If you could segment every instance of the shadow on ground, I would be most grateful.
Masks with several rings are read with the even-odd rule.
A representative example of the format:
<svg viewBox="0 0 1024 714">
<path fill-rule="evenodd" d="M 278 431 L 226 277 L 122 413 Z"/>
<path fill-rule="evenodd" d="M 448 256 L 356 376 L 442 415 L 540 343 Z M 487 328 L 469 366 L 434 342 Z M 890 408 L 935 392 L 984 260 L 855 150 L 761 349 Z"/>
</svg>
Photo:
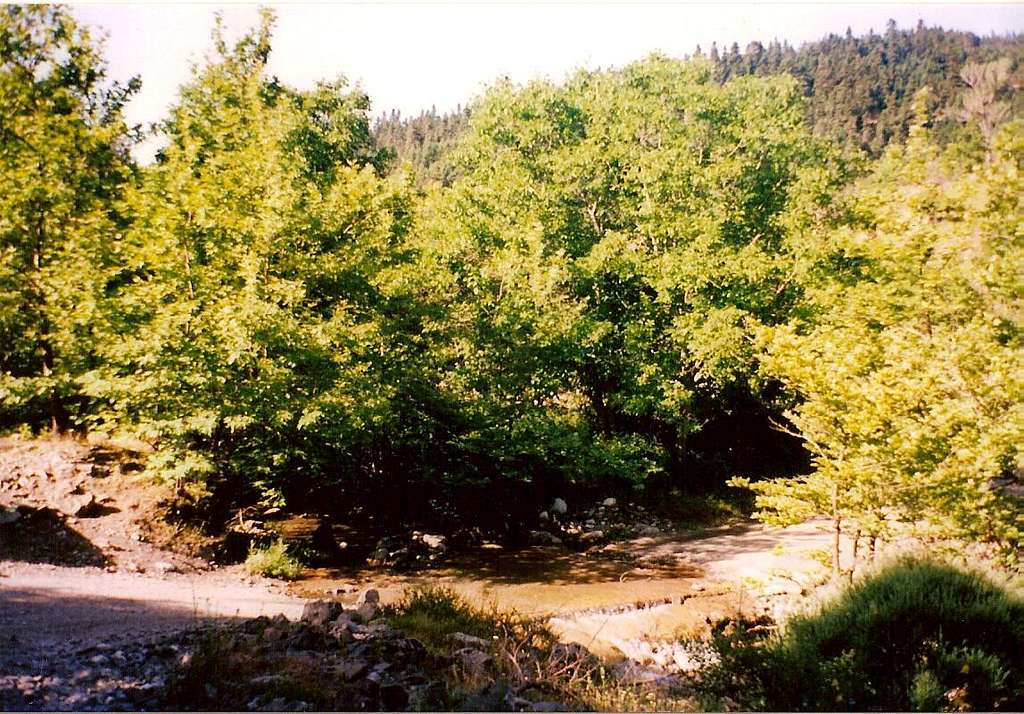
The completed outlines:
<svg viewBox="0 0 1024 714">
<path fill-rule="evenodd" d="M 109 560 L 100 549 L 68 524 L 65 515 L 48 508 L 35 508 L 20 505 L 17 510 L 19 517 L 15 522 L 0 524 L 0 560 L 79 567 L 93 566 L 102 567 L 108 564 Z"/>
</svg>

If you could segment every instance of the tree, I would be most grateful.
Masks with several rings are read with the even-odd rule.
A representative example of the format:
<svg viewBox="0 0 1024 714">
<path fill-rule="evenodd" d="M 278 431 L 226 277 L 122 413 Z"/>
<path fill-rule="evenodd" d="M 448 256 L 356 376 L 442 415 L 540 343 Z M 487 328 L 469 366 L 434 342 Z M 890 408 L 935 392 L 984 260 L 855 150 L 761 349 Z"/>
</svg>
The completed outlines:
<svg viewBox="0 0 1024 714">
<path fill-rule="evenodd" d="M 417 225 L 422 254 L 450 275 L 442 290 L 445 302 L 456 305 L 446 325 L 461 350 L 444 385 L 476 411 L 474 433 L 505 471 L 531 483 L 637 481 L 658 470 L 668 470 L 679 485 L 693 486 L 720 476 L 710 468 L 699 468 L 693 443 L 701 427 L 760 390 L 751 380 L 757 360 L 749 340 L 754 323 L 783 321 L 799 287 L 790 239 L 811 214 L 827 213 L 827 197 L 845 174 L 833 151 L 803 130 L 800 97 L 794 82 L 786 78 L 744 78 L 719 87 L 706 61 L 680 62 L 655 56 L 615 72 L 580 72 L 561 87 L 540 81 L 521 87 L 499 82 L 471 112 L 471 129 L 454 158 L 464 174 L 450 189 L 438 191 Z"/>
<path fill-rule="evenodd" d="M 759 518 L 777 524 L 797 522 L 813 514 L 828 514 L 835 531 L 885 538 L 901 528 L 936 536 L 962 536 L 999 543 L 1009 555 L 1017 552 L 1024 529 L 1021 504 L 995 487 L 995 477 L 1024 465 L 1024 383 L 1021 276 L 1024 266 L 1021 169 L 1022 123 L 1010 123 L 996 136 L 993 162 L 963 165 L 954 152 L 945 156 L 932 141 L 924 121 L 927 96 L 922 92 L 917 101 L 918 120 L 905 147 L 893 146 L 870 177 L 859 186 L 853 200 L 858 221 L 822 236 L 817 284 L 809 291 L 809 317 L 762 332 L 770 353 L 763 364 L 803 399 L 790 416 L 814 456 L 814 472 L 805 477 L 762 482 L 736 481 L 758 493 Z"/>
<path fill-rule="evenodd" d="M 5 423 L 24 421 L 35 424 L 45 417 L 54 431 L 63 431 L 83 415 L 81 376 L 95 364 L 97 346 L 93 326 L 116 262 L 125 221 L 118 201 L 132 174 L 129 135 L 120 111 L 139 83 L 107 84 L 99 48 L 62 6 L 13 5 L 0 10 L 0 180 L 5 188 L 0 196 L 0 405 Z"/>
<path fill-rule="evenodd" d="M 214 492 L 222 501 L 263 499 L 278 504 L 289 495 L 308 498 L 332 487 L 370 459 L 365 452 L 387 415 L 392 390 L 387 371 L 394 356 L 385 331 L 388 302 L 380 276 L 402 257 L 396 249 L 404 229 L 405 200 L 399 186 L 389 185 L 377 175 L 363 94 L 345 91 L 342 79 L 301 93 L 265 76 L 273 17 L 265 12 L 260 27 L 229 47 L 216 27 L 214 55 L 183 88 L 164 130 L 171 141 L 130 199 L 138 218 L 126 241 L 124 278 L 111 302 L 110 331 L 124 337 L 107 341 L 103 365 L 90 375 L 90 388 L 110 406 L 99 417 L 112 426 L 131 426 L 157 448 L 149 467 L 197 497 Z"/>
</svg>

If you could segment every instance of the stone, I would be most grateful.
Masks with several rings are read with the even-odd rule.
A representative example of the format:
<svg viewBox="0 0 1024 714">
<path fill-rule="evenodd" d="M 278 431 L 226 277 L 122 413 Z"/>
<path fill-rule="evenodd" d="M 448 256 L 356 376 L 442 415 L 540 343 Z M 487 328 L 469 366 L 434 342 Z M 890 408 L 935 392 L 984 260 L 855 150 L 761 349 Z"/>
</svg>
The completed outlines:
<svg viewBox="0 0 1024 714">
<path fill-rule="evenodd" d="M 466 673 L 472 676 L 481 676 L 485 674 L 487 665 L 492 661 L 491 657 L 487 654 L 478 649 L 471 647 L 466 647 L 453 652 L 454 656 L 462 666 Z"/>
<path fill-rule="evenodd" d="M 361 603 L 371 603 L 378 604 L 380 601 L 380 597 L 379 592 L 375 589 L 370 588 L 364 592 L 361 598 Z"/>
<path fill-rule="evenodd" d="M 562 712 L 573 711 L 570 707 L 560 702 L 552 701 L 542 701 L 531 704 L 530 711 L 535 712 Z"/>
<path fill-rule="evenodd" d="M 369 668 L 368 662 L 364 660 L 349 660 L 339 667 L 338 672 L 345 680 L 350 681 L 355 679 L 367 672 Z"/>
<path fill-rule="evenodd" d="M 543 511 L 538 515 L 539 520 L 544 521 L 549 521 L 550 517 L 547 511 Z"/>
<path fill-rule="evenodd" d="M 451 640 L 465 647 L 473 647 L 481 649 L 487 649 L 489 646 L 489 642 L 483 638 L 459 632 L 456 632 L 449 636 Z"/>
<path fill-rule="evenodd" d="M 359 606 L 355 612 L 364 622 L 368 622 L 378 615 L 378 605 L 374 602 L 365 602 Z"/>
<path fill-rule="evenodd" d="M 559 538 L 546 531 L 530 531 L 530 542 L 535 545 L 550 546 L 558 546 L 562 545 L 562 540 Z"/>
<path fill-rule="evenodd" d="M 423 534 L 421 538 L 422 542 L 430 548 L 433 549 L 441 549 L 445 548 L 445 540 L 444 536 L 429 534 Z"/>
<path fill-rule="evenodd" d="M 0 525 L 3 525 L 13 523 L 19 519 L 21 515 L 17 509 L 9 509 L 3 506 L 0 506 Z"/>
<path fill-rule="evenodd" d="M 642 537 L 653 537 L 657 536 L 661 534 L 661 530 L 655 526 L 647 525 L 640 528 L 638 535 Z"/>
<path fill-rule="evenodd" d="M 615 507 L 617 504 L 617 499 L 609 497 L 602 501 L 602 506 L 607 507 Z"/>
<path fill-rule="evenodd" d="M 567 511 L 567 505 L 566 501 L 560 498 L 555 498 L 550 509 L 552 513 L 560 515 L 564 515 Z"/>
<path fill-rule="evenodd" d="M 175 564 L 165 561 L 158 561 L 153 564 L 153 569 L 161 574 L 175 573 L 180 571 Z"/>
<path fill-rule="evenodd" d="M 323 625 L 330 621 L 335 619 L 344 611 L 344 607 L 340 603 L 333 601 L 319 600 L 307 603 L 304 607 L 301 620 L 314 625 Z"/>
</svg>

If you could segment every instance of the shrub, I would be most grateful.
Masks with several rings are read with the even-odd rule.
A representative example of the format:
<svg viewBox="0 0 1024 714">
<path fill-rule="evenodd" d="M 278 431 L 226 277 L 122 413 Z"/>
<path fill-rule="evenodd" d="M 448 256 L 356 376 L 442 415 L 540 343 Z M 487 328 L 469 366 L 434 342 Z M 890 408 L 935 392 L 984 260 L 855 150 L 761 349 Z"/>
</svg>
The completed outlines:
<svg viewBox="0 0 1024 714">
<path fill-rule="evenodd" d="M 279 540 L 264 548 L 252 548 L 249 553 L 244 565 L 247 572 L 271 577 L 291 580 L 297 578 L 303 567 L 301 562 L 288 552 L 283 541 Z"/>
<path fill-rule="evenodd" d="M 746 708 L 802 710 L 929 709 L 1024 709 L 1024 599 L 977 573 L 961 571 L 943 563 L 907 557 L 849 588 L 815 614 L 794 618 L 780 636 L 743 622 L 731 632 L 719 627 L 713 641 L 720 660 L 705 672 L 705 684 L 711 697 L 731 696 Z"/>
</svg>

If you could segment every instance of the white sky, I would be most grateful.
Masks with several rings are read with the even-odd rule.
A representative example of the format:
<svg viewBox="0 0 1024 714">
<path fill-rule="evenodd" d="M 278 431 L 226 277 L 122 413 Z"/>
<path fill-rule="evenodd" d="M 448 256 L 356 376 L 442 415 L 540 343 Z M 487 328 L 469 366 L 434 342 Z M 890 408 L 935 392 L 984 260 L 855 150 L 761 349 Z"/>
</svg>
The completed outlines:
<svg viewBox="0 0 1024 714">
<path fill-rule="evenodd" d="M 714 40 L 723 49 L 737 41 L 742 49 L 750 41 L 788 40 L 794 46 L 851 28 L 855 34 L 882 32 L 889 17 L 906 29 L 923 19 L 927 25 L 971 31 L 979 35 L 1024 32 L 1024 4 L 940 3 L 760 3 L 411 2 L 297 3 L 274 5 L 278 16 L 269 70 L 286 83 L 300 88 L 342 74 L 370 94 L 373 116 L 395 108 L 410 116 L 434 105 L 442 112 L 467 102 L 499 75 L 522 81 L 541 76 L 558 80 L 574 69 L 619 66 L 656 51 L 675 57 L 691 53 L 699 43 L 706 53 Z M 125 80 L 138 73 L 143 88 L 125 111 L 129 122 L 147 125 L 162 118 L 175 99 L 178 86 L 189 79 L 190 62 L 200 60 L 209 48 L 214 12 L 220 9 L 231 34 L 256 24 L 258 10 L 255 4 L 137 4 L 78 4 L 73 11 L 82 22 L 109 33 L 105 49 L 112 78 Z M 144 160 L 151 148 L 138 152 Z"/>
</svg>

